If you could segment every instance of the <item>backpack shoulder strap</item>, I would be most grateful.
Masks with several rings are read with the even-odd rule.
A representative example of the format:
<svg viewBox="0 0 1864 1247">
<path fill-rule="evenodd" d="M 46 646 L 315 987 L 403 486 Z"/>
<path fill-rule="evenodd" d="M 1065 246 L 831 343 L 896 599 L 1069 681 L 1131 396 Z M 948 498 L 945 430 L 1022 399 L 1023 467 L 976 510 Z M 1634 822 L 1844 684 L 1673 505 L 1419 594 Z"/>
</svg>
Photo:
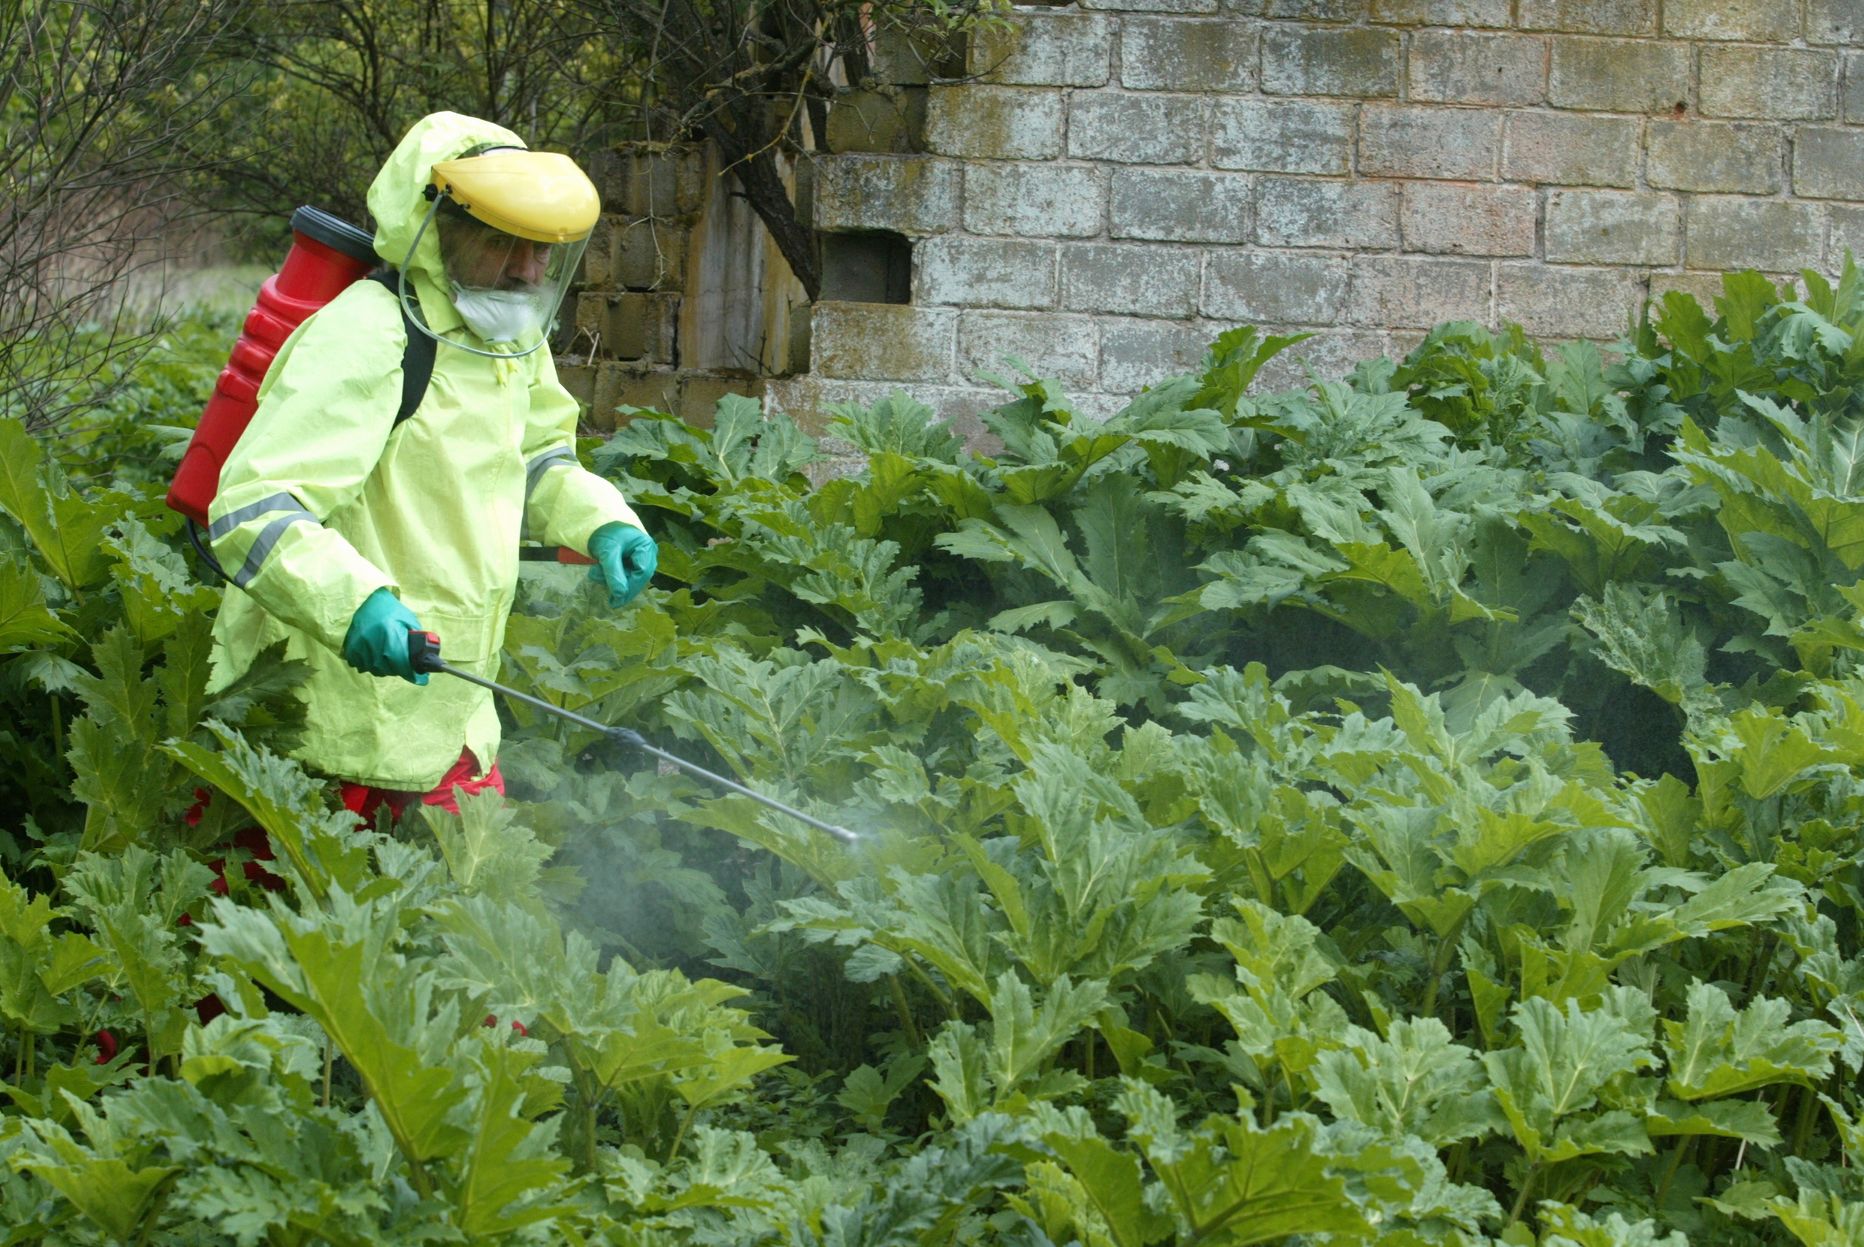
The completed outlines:
<svg viewBox="0 0 1864 1247">
<path fill-rule="evenodd" d="M 416 325 L 400 302 L 398 277 L 391 269 L 376 269 L 367 278 L 377 282 L 395 296 L 402 315 L 407 338 L 402 361 L 402 397 L 394 422 L 396 426 L 411 417 L 421 404 L 430 381 L 435 361 L 436 345 L 434 339 Z"/>
</svg>

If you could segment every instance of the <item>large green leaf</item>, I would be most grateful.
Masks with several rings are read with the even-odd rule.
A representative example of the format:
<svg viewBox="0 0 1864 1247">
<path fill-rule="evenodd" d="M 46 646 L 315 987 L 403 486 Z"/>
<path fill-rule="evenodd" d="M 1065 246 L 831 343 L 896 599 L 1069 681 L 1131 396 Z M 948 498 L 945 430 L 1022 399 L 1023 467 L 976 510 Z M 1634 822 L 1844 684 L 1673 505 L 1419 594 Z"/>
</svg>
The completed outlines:
<svg viewBox="0 0 1864 1247">
<path fill-rule="evenodd" d="M 1127 1081 L 1114 1104 L 1132 1123 L 1130 1133 L 1163 1183 L 1184 1235 L 1196 1241 L 1241 1246 L 1324 1232 L 1353 1242 L 1372 1231 L 1364 1210 L 1348 1197 L 1344 1179 L 1330 1173 L 1316 1156 L 1317 1122 L 1301 1114 L 1287 1115 L 1265 1130 L 1246 1120 L 1206 1119 L 1193 1133 L 1179 1135 L 1168 1107 L 1156 1091 Z"/>
<path fill-rule="evenodd" d="M 1789 1021 L 1793 1011 L 1786 1001 L 1761 997 L 1737 1013 L 1725 993 L 1712 983 L 1694 982 L 1687 988 L 1688 1014 L 1684 1022 L 1663 1021 L 1669 1070 L 1666 1085 L 1673 1096 L 1691 1102 L 1738 1094 L 1781 1081 L 1814 1086 L 1830 1072 L 1833 1053 L 1839 1048 L 1840 1036 L 1833 1028 L 1816 1020 Z"/>
<path fill-rule="evenodd" d="M 0 417 L 0 508 L 22 526 L 48 567 L 68 588 L 82 590 L 100 580 L 107 566 L 102 534 L 125 511 L 125 498 L 112 494 L 94 503 L 74 493 L 56 463 L 43 454 L 40 444 L 18 419 Z"/>
<path fill-rule="evenodd" d="M 1477 1052 L 1456 1043 L 1440 1021 L 1430 1018 L 1393 1021 L 1386 1039 L 1356 1028 L 1347 1034 L 1347 1048 L 1320 1054 L 1313 1075 L 1318 1096 L 1341 1118 L 1359 1122 L 1392 1139 L 1417 1136 L 1436 1147 L 1489 1134 L 1504 1127 Z"/>
<path fill-rule="evenodd" d="M 1601 1108 L 1600 1097 L 1608 1084 L 1627 1077 L 1655 1063 L 1648 1037 L 1649 1006 L 1628 989 L 1618 988 L 1608 995 L 1603 1007 L 1586 1011 L 1570 999 L 1563 1010 L 1544 998 L 1531 998 L 1516 1004 L 1513 1014 L 1521 1044 L 1484 1056 L 1498 1104 L 1514 1136 L 1530 1160 L 1541 1165 L 1598 1153 L 1642 1154 L 1652 1149 L 1641 1119 L 1621 1109 Z"/>
</svg>

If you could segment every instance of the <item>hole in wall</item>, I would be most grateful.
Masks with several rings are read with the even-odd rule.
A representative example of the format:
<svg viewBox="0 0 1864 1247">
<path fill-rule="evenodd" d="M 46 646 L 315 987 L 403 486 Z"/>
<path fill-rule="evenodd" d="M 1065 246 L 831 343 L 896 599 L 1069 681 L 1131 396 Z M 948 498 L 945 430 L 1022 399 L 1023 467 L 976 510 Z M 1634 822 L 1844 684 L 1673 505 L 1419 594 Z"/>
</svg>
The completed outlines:
<svg viewBox="0 0 1864 1247">
<path fill-rule="evenodd" d="M 820 298 L 824 300 L 903 304 L 911 302 L 912 241 L 903 235 L 886 230 L 824 234 L 821 239 L 822 277 Z"/>
</svg>

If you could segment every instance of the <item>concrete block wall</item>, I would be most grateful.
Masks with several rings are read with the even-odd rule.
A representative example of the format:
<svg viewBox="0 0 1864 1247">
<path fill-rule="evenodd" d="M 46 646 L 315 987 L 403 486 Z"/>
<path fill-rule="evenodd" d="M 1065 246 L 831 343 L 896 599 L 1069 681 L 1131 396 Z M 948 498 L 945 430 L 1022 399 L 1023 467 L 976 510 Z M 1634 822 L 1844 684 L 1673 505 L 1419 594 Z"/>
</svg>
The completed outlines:
<svg viewBox="0 0 1864 1247">
<path fill-rule="evenodd" d="M 1540 339 L 1613 339 L 1644 299 L 1675 287 L 1707 295 L 1726 268 L 1837 270 L 1847 248 L 1864 253 L 1864 4 L 1857 0 L 1078 0 L 1064 5 L 1013 9 L 1008 31 L 972 42 L 965 77 L 893 94 L 881 112 L 898 124 L 844 124 L 815 162 L 815 224 L 824 231 L 893 230 L 914 242 L 910 304 L 818 303 L 811 373 L 770 384 L 771 399 L 798 415 L 904 388 L 962 422 L 1005 397 L 981 379 L 1014 355 L 1065 383 L 1087 411 L 1110 412 L 1143 385 L 1196 363 L 1215 334 L 1241 322 L 1317 335 L 1293 352 L 1326 376 L 1374 354 L 1400 354 L 1440 320 L 1516 321 Z M 1303 366 L 1287 356 L 1269 383 L 1301 383 Z"/>
<path fill-rule="evenodd" d="M 700 423 L 707 422 L 717 398 L 726 393 L 761 394 L 764 380 L 753 370 L 694 366 L 708 356 L 694 328 L 696 306 L 721 257 L 707 254 L 708 215 L 718 212 L 717 173 L 703 148 L 643 145 L 636 149 L 603 151 L 587 159 L 603 201 L 603 214 L 585 252 L 582 279 L 559 319 L 561 340 L 555 354 L 560 379 L 582 403 L 588 431 L 611 431 L 618 423 L 617 408 L 624 405 L 673 412 Z"/>
</svg>

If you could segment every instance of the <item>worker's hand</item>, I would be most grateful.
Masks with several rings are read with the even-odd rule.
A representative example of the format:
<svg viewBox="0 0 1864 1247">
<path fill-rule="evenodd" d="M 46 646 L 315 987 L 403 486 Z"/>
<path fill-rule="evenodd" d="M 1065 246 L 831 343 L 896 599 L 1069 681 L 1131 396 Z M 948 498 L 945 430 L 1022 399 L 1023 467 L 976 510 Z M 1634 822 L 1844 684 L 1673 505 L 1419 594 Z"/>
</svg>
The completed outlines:
<svg viewBox="0 0 1864 1247">
<path fill-rule="evenodd" d="M 379 588 L 368 597 L 352 618 L 342 648 L 342 657 L 355 669 L 375 676 L 398 676 L 418 685 L 428 684 L 427 673 L 417 673 L 412 667 L 409 646 L 409 632 L 424 630 L 414 613 L 386 588 Z"/>
<path fill-rule="evenodd" d="M 591 579 L 607 587 L 611 609 L 619 609 L 633 599 L 650 581 L 657 567 L 657 545 L 640 529 L 624 523 L 612 522 L 601 527 L 591 536 L 588 553 L 596 561 L 589 574 Z"/>
</svg>

